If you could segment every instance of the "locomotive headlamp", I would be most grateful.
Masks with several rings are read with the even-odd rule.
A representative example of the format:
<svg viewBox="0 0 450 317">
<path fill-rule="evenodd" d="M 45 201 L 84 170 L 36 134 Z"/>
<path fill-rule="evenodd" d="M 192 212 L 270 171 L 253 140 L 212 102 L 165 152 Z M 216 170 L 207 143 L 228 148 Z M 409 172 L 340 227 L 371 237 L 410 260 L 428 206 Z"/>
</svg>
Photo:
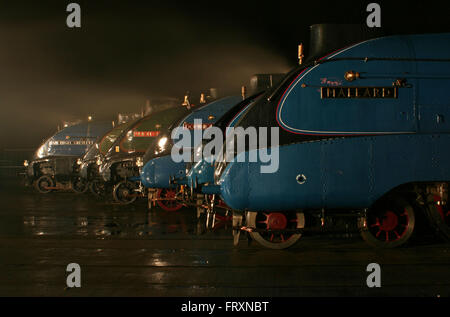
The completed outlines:
<svg viewBox="0 0 450 317">
<path fill-rule="evenodd" d="M 25 160 L 23 164 L 25 166 L 23 167 L 28 167 L 29 165 L 29 164 L 28 160 Z"/>
<path fill-rule="evenodd" d="M 157 155 L 161 153 L 166 151 L 168 147 L 169 140 L 168 137 L 164 136 L 163 136 L 159 138 L 157 144 L 155 151 L 156 156 Z"/>
<path fill-rule="evenodd" d="M 138 167 L 142 167 L 144 165 L 143 158 L 141 157 L 137 157 L 136 160 L 136 166 Z"/>
<path fill-rule="evenodd" d="M 38 150 L 36 154 L 37 157 L 39 158 L 43 158 L 45 155 L 45 151 L 46 153 L 45 146 L 46 148 L 45 144 L 41 146 Z"/>
<path fill-rule="evenodd" d="M 350 82 L 360 78 L 360 73 L 358 72 L 352 71 L 348 71 L 344 74 L 344 78 L 348 81 L 350 81 Z"/>
<path fill-rule="evenodd" d="M 168 141 L 168 138 L 166 137 L 162 137 L 158 142 L 158 147 L 159 145 L 160 149 L 164 149 Z"/>
</svg>

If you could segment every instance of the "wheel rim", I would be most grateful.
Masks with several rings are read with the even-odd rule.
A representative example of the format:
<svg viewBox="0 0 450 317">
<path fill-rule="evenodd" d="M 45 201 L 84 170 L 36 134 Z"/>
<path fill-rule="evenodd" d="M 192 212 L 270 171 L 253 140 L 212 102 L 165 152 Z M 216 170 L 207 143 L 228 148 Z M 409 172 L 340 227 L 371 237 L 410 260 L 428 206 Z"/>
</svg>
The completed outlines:
<svg viewBox="0 0 450 317">
<path fill-rule="evenodd" d="M 175 198 L 176 198 L 176 191 L 173 189 L 158 189 L 156 196 L 157 200 L 157 204 L 164 210 L 169 211 L 176 211 L 182 208 L 183 205 L 178 202 Z M 166 199 L 174 199 L 172 200 L 164 200 Z"/>
<path fill-rule="evenodd" d="M 294 212 L 282 213 L 272 212 L 274 213 L 252 212 L 248 212 L 246 218 L 247 226 L 257 229 L 250 233 L 250 236 L 259 243 L 267 248 L 278 249 L 285 249 L 295 244 L 301 237 L 301 233 L 296 232 L 295 229 L 304 228 L 304 214 Z"/>
<path fill-rule="evenodd" d="M 53 187 L 53 181 L 50 177 L 46 176 L 41 176 L 37 181 L 37 188 L 39 192 L 44 193 L 48 193 L 52 191 L 51 187 Z"/>
<path fill-rule="evenodd" d="M 99 182 L 95 181 L 93 182 L 91 182 L 90 187 L 89 187 L 92 194 L 94 194 L 96 196 L 102 196 L 104 189 L 104 185 L 102 186 Z"/>
<path fill-rule="evenodd" d="M 44 180 L 43 180 L 39 183 L 39 187 L 43 190 L 49 190 L 50 184 L 45 178 Z"/>
<path fill-rule="evenodd" d="M 134 192 L 134 186 L 135 185 L 130 182 L 122 182 L 118 184 L 117 184 L 114 191 L 114 197 L 117 202 L 124 204 L 128 204 L 133 202 L 138 198 L 135 196 L 130 195 Z"/>
<path fill-rule="evenodd" d="M 86 181 L 82 180 L 84 179 L 79 178 L 75 180 L 74 180 L 72 188 L 77 193 L 83 193 L 87 190 L 88 186 L 86 182 Z"/>
</svg>

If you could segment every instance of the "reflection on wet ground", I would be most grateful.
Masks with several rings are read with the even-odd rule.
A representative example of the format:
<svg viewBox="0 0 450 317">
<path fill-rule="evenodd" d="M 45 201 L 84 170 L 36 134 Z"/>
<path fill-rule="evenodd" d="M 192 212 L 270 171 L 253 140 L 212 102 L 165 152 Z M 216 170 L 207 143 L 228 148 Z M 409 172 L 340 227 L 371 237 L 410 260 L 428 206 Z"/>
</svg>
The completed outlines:
<svg viewBox="0 0 450 317">
<path fill-rule="evenodd" d="M 19 182 L 2 180 L 0 184 L 0 198 L 2 202 L 0 209 L 0 296 L 251 296 L 318 296 L 389 295 L 450 296 L 450 247 L 433 239 L 420 240 L 406 248 L 382 251 L 370 249 L 359 238 L 339 239 L 322 236 L 305 237 L 292 249 L 285 251 L 266 250 L 255 244 L 249 245 L 243 236 L 239 248 L 232 247 L 231 230 L 226 228 L 200 235 L 197 231 L 196 213 L 193 209 L 170 213 L 157 209 L 148 212 L 144 200 L 132 206 L 121 206 L 98 200 L 92 196 L 63 193 L 41 195 L 20 186 Z M 366 266 L 374 261 L 382 266 L 382 289 L 369 289 L 366 285 Z M 82 269 L 82 288 L 66 289 L 66 266 L 70 263 L 79 263 Z"/>
<path fill-rule="evenodd" d="M 76 195 L 69 193 L 54 193 L 47 195 L 39 195 L 30 190 L 24 190 L 23 194 L 19 193 L 16 197 L 9 195 L 3 198 L 4 202 L 6 198 L 11 203 L 6 206 L 1 215 L 4 221 L 0 224 L 0 233 L 9 236 L 61 236 L 75 238 L 88 237 L 104 238 L 112 236 L 119 238 L 134 238 L 170 235 L 169 239 L 181 234 L 191 235 L 196 234 L 196 222 L 195 215 L 191 210 L 175 213 L 164 213 L 160 210 L 147 211 L 144 201 L 128 206 L 124 206 L 102 201 L 88 195 Z"/>
</svg>

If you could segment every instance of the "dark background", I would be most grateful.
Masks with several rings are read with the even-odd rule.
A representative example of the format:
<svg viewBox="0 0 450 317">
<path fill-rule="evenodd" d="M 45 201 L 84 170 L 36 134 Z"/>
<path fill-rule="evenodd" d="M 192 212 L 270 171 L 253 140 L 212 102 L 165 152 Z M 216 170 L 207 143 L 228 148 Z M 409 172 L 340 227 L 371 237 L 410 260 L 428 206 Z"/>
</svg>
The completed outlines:
<svg viewBox="0 0 450 317">
<path fill-rule="evenodd" d="M 309 42 L 309 26 L 318 23 L 366 23 L 366 5 L 372 1 L 230 1 L 187 1 L 183 0 L 149 1 L 79 1 L 72 1 L 0 1 L 0 103 L 1 111 L 0 148 L 36 148 L 43 139 L 53 133 L 62 120 L 85 118 L 90 114 L 96 118 L 112 120 L 118 112 L 138 112 L 148 99 L 163 96 L 180 98 L 190 89 L 195 102 L 200 92 L 216 86 L 222 94 L 239 94 L 240 85 L 247 84 L 251 75 L 266 72 L 286 72 L 297 64 L 297 44 Z M 376 1 L 382 5 L 382 26 L 388 34 L 438 32 L 450 31 L 448 6 L 444 2 L 430 1 L 412 2 Z M 81 5 L 81 29 L 69 29 L 66 25 L 66 5 L 75 2 Z"/>
</svg>

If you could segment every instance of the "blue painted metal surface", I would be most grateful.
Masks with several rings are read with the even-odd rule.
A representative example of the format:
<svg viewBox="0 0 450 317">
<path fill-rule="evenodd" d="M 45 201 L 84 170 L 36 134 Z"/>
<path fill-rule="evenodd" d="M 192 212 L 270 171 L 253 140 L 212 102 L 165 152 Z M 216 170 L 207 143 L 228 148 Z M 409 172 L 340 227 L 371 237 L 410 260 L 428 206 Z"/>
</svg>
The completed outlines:
<svg viewBox="0 0 450 317">
<path fill-rule="evenodd" d="M 170 155 L 165 156 L 155 158 L 147 162 L 142 169 L 141 176 L 141 180 L 144 186 L 150 188 L 170 188 L 175 186 L 170 184 L 170 178 L 183 179 L 186 177 L 186 168 L 189 166 L 184 162 L 177 163 L 173 161 Z M 203 123 L 214 124 L 230 109 L 237 104 L 242 101 L 242 97 L 238 96 L 231 96 L 210 103 L 194 111 L 183 119 L 178 126 L 183 127 L 185 123 L 190 124 L 194 124 L 195 120 L 202 120 Z M 194 140 L 193 132 L 191 141 L 192 149 L 203 140 Z"/>
<path fill-rule="evenodd" d="M 144 167 L 141 173 L 141 181 L 145 187 L 152 188 L 170 188 L 174 186 L 169 183 L 169 177 L 184 177 L 186 172 L 186 163 L 177 163 L 173 161 L 170 155 L 166 156 L 162 156 L 149 161 Z"/>
<path fill-rule="evenodd" d="M 217 184 L 221 186 L 221 195 L 227 205 L 237 210 L 273 210 L 282 211 L 303 208 L 365 208 L 370 206 L 379 198 L 400 185 L 416 182 L 450 181 L 450 166 L 448 159 L 450 152 L 450 93 L 450 34 L 431 34 L 427 35 L 393 36 L 363 42 L 324 57 L 321 63 L 305 68 L 289 85 L 279 98 L 267 106 L 273 106 L 277 124 L 289 134 L 323 136 L 322 139 L 305 139 L 279 145 L 279 170 L 272 174 L 264 174 L 260 172 L 261 163 L 244 163 L 236 161 L 239 156 L 247 157 L 251 152 L 239 153 L 235 160 L 227 165 Z M 398 88 L 398 98 L 355 98 L 321 99 L 320 87 L 344 86 L 349 87 L 391 87 L 398 78 L 407 82 Z M 360 72 L 360 78 L 354 81 L 345 81 L 344 74 L 348 71 Z"/>
<path fill-rule="evenodd" d="M 449 62 L 427 61 L 426 59 L 439 59 L 450 58 L 450 34 L 436 34 L 434 35 L 399 36 L 376 39 L 360 43 L 335 53 L 322 60 L 328 62 L 305 68 L 286 90 L 277 105 L 277 121 L 282 128 L 292 133 L 324 135 L 357 135 L 395 133 L 412 133 L 418 130 L 418 118 L 422 116 L 420 128 L 429 131 L 435 126 L 435 119 L 429 116 L 437 110 L 443 111 L 448 115 L 448 98 L 444 95 L 449 84 Z M 411 87 L 399 89 L 399 98 L 393 99 L 354 98 L 350 99 L 320 99 L 320 86 L 343 86 L 347 87 L 370 86 L 385 87 L 392 86 L 393 81 L 403 77 Z M 348 70 L 355 70 L 361 74 L 361 78 L 352 82 L 346 82 L 343 76 Z M 442 130 L 448 131 L 449 127 L 448 123 L 438 127 Z"/>
<path fill-rule="evenodd" d="M 229 96 L 212 102 L 195 110 L 190 114 L 181 122 L 180 127 L 185 123 L 194 123 L 194 119 L 195 120 L 201 119 L 204 123 L 209 123 L 213 124 L 219 120 L 221 116 L 227 112 L 230 108 L 242 101 L 242 96 Z M 209 118 L 212 114 L 213 118 Z"/>
<path fill-rule="evenodd" d="M 188 124 L 193 125 L 197 121 L 201 120 L 202 124 L 210 125 L 214 125 L 225 113 L 240 102 L 242 101 L 242 96 L 229 96 L 210 103 L 196 110 L 195 110 L 180 122 L 179 127 L 183 127 L 183 126 Z M 198 138 L 195 138 L 195 134 L 191 132 L 191 139 L 190 143 L 192 148 L 194 148 L 201 144 L 202 140 Z M 180 140 L 179 138 L 172 141 L 176 142 Z M 200 131 L 196 128 L 195 130 Z"/>
<path fill-rule="evenodd" d="M 230 207 L 240 210 L 276 210 L 280 211 L 301 208 L 363 208 L 368 207 L 390 190 L 400 185 L 413 182 L 450 180 L 450 174 L 447 159 L 450 154 L 450 135 L 426 134 L 422 135 L 405 135 L 347 138 L 343 138 L 283 146 L 279 148 L 280 158 L 280 165 L 277 173 L 269 174 L 260 173 L 261 163 L 242 163 L 233 162 L 228 165 L 220 180 L 222 198 Z M 243 152 L 239 156 L 246 156 L 249 152 Z M 298 177 L 304 176 L 304 184 Z"/>
<path fill-rule="evenodd" d="M 214 168 L 215 160 L 212 158 L 204 158 L 198 162 L 194 164 L 187 174 L 185 179 L 182 179 L 178 181 L 179 184 L 186 185 L 195 189 L 201 188 L 202 193 L 207 194 L 220 194 L 220 188 L 221 187 L 214 185 Z M 251 106 L 255 100 L 251 100 L 248 104 L 244 106 L 242 110 L 237 113 L 236 115 L 227 125 L 226 133 L 230 133 L 228 128 L 234 127 L 239 120 L 243 115 Z"/>
<path fill-rule="evenodd" d="M 55 134 L 44 142 L 35 154 L 35 159 L 40 159 L 52 156 L 76 156 L 80 157 L 85 154 L 88 149 L 96 140 L 100 136 L 104 135 L 107 131 L 111 130 L 112 126 L 110 122 L 86 122 L 65 128 Z"/>
</svg>

